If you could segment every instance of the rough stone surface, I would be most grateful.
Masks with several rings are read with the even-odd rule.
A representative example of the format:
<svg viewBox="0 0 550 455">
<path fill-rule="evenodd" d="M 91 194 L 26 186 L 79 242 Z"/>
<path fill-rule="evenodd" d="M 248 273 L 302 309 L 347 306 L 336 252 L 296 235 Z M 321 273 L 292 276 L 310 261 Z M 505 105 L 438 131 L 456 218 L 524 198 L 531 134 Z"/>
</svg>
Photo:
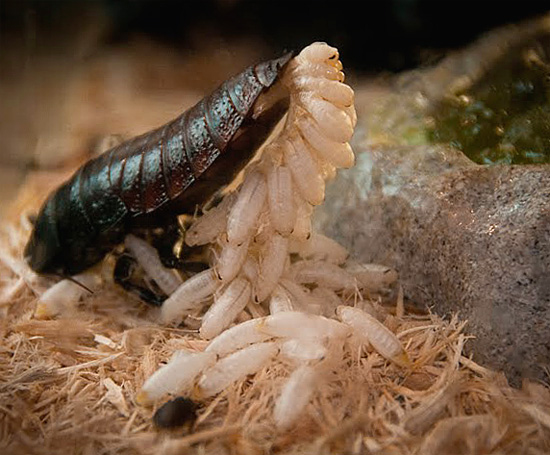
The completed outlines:
<svg viewBox="0 0 550 455">
<path fill-rule="evenodd" d="M 350 249 L 359 261 L 380 263 L 397 268 L 406 296 L 416 303 L 432 306 L 439 315 L 457 311 L 469 321 L 469 331 L 477 337 L 470 345 L 475 350 L 475 358 L 506 373 L 512 383 L 518 384 L 521 377 L 547 379 L 544 369 L 550 367 L 550 166 L 480 166 L 472 164 L 459 152 L 437 146 L 398 146 L 362 147 L 360 136 L 355 145 L 358 158 L 356 167 L 341 174 L 328 189 L 327 202 L 319 211 L 316 220 L 318 227 Z"/>
<path fill-rule="evenodd" d="M 340 174 L 327 188 L 326 203 L 315 212 L 317 228 L 342 243 L 361 261 L 385 264 L 398 269 L 406 297 L 420 306 L 429 306 L 438 314 L 458 313 L 469 322 L 468 331 L 477 337 L 468 343 L 478 361 L 505 372 L 512 384 L 519 385 L 521 377 L 537 378 L 549 382 L 550 375 L 550 165 L 488 167 L 475 164 L 461 152 L 445 144 L 433 145 L 428 132 L 433 123 L 433 114 L 442 101 L 461 102 L 460 94 L 479 83 L 501 64 L 533 54 L 540 55 L 550 39 L 550 14 L 521 24 L 508 26 L 490 32 L 468 47 L 449 55 L 434 67 L 422 68 L 387 78 L 365 81 L 355 87 L 358 125 L 352 145 L 357 155 L 357 166 Z"/>
</svg>

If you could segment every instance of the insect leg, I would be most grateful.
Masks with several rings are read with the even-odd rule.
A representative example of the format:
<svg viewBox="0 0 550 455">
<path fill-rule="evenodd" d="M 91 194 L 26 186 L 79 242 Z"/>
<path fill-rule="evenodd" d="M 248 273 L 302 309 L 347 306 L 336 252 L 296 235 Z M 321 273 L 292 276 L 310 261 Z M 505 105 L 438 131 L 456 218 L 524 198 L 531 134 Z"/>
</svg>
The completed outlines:
<svg viewBox="0 0 550 455">
<path fill-rule="evenodd" d="M 185 231 L 184 227 L 177 217 L 170 217 L 162 229 L 154 229 L 150 231 L 151 243 L 157 250 L 162 264 L 168 268 L 184 269 L 184 261 L 182 258 L 183 242 Z"/>
<path fill-rule="evenodd" d="M 157 306 L 161 306 L 167 296 L 165 295 L 160 295 L 135 282 L 135 275 L 136 261 L 128 254 L 124 253 L 117 258 L 114 273 L 114 281 L 124 289 L 129 292 L 135 295 L 143 301 L 151 305 Z"/>
</svg>

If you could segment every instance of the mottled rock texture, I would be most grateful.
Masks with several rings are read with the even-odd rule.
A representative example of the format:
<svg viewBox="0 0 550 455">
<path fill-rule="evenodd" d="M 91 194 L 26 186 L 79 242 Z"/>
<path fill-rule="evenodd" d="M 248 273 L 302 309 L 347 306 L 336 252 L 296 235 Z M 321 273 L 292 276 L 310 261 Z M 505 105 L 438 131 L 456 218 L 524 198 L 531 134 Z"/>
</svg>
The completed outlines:
<svg viewBox="0 0 550 455">
<path fill-rule="evenodd" d="M 550 164 L 484 166 L 475 164 L 456 148 L 461 144 L 456 141 L 434 145 L 431 133 L 435 115 L 444 103 L 477 107 L 474 88 L 489 85 L 503 71 L 512 78 L 501 87 L 516 87 L 525 73 L 510 68 L 527 68 L 546 77 L 550 68 L 547 51 L 550 40 L 550 15 L 492 31 L 470 46 L 446 57 L 438 65 L 363 83 L 355 87 L 358 127 L 352 145 L 357 155 L 357 167 L 340 173 L 327 190 L 327 203 L 316 211 L 317 227 L 346 246 L 360 261 L 384 264 L 398 269 L 406 297 L 421 306 L 429 306 L 438 314 L 459 313 L 476 339 L 468 342 L 476 360 L 505 372 L 512 384 L 519 385 L 522 376 L 550 381 Z M 508 111 L 499 104 L 498 92 L 505 98 L 514 90 L 495 89 L 487 92 L 497 101 L 493 110 L 505 119 Z M 457 128 L 482 128 L 484 119 L 476 115 L 455 123 Z M 542 137 L 528 137 L 545 145 L 548 138 L 545 132 Z M 542 95 L 541 104 L 550 99 Z"/>
<path fill-rule="evenodd" d="M 362 146 L 359 134 L 355 146 L 358 157 L 357 166 L 339 176 L 328 189 L 327 204 L 318 211 L 317 224 L 326 233 L 342 243 L 361 261 L 380 263 L 398 268 L 406 297 L 419 304 L 431 306 L 438 314 L 457 313 L 469 321 L 469 331 L 477 337 L 470 345 L 477 360 L 504 371 L 513 384 L 518 384 L 521 377 L 547 378 L 544 370 L 550 368 L 550 166 L 480 166 L 472 164 L 459 152 L 439 146 Z"/>
</svg>

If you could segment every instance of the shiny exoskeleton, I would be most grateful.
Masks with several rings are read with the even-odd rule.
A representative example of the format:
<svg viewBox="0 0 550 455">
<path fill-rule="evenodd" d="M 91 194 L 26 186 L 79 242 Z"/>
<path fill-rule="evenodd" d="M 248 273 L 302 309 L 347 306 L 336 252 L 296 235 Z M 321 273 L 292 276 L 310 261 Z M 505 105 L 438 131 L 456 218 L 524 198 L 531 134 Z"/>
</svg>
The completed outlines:
<svg viewBox="0 0 550 455">
<path fill-rule="evenodd" d="M 151 132 L 119 145 L 83 165 L 72 177 L 49 196 L 39 213 L 33 232 L 25 250 L 25 256 L 32 269 L 40 273 L 71 275 L 81 272 L 100 261 L 133 227 L 161 226 L 177 214 L 192 213 L 222 187 L 228 184 L 247 163 L 288 109 L 288 96 L 273 97 L 277 80 L 292 55 L 286 54 L 279 58 L 252 66 L 225 82 L 211 94 L 171 122 Z M 272 103 L 264 105 L 259 100 L 266 97 Z"/>
<path fill-rule="evenodd" d="M 185 426 L 192 427 L 197 417 L 196 413 L 199 405 L 190 399 L 185 397 L 178 397 L 167 402 L 156 411 L 153 417 L 153 421 L 156 427 L 160 429 L 170 429 Z"/>
</svg>

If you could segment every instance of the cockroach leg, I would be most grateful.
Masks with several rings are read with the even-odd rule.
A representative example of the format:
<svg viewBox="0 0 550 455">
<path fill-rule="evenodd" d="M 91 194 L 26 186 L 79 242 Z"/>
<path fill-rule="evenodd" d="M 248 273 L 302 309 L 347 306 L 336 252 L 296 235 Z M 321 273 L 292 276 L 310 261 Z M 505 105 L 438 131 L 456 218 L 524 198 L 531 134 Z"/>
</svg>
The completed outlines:
<svg viewBox="0 0 550 455">
<path fill-rule="evenodd" d="M 66 279 L 79 286 L 89 293 L 92 294 L 94 293 L 91 289 L 84 284 L 79 281 L 73 277 L 69 276 L 64 276 L 61 278 Z"/>
<path fill-rule="evenodd" d="M 163 266 L 169 268 L 181 269 L 183 265 L 181 260 L 183 242 L 185 233 L 185 227 L 177 216 L 170 216 L 162 227 L 153 228 L 135 229 L 134 232 L 137 233 L 153 246 L 157 251 L 160 259 Z"/>
<path fill-rule="evenodd" d="M 208 250 L 206 246 L 203 245 L 191 247 L 185 244 L 185 233 L 190 222 L 182 217 L 170 217 L 163 228 L 146 229 L 140 232 L 140 235 L 150 243 L 157 251 L 162 264 L 166 268 L 176 269 L 182 272 L 192 274 L 197 273 L 209 267 L 207 254 Z"/>
<path fill-rule="evenodd" d="M 137 265 L 136 261 L 133 257 L 126 253 L 124 253 L 117 258 L 114 270 L 114 281 L 125 290 L 137 296 L 138 298 L 147 303 L 154 306 L 161 306 L 167 296 L 162 294 L 160 290 L 153 291 L 136 282 L 138 280 L 136 271 Z"/>
</svg>

